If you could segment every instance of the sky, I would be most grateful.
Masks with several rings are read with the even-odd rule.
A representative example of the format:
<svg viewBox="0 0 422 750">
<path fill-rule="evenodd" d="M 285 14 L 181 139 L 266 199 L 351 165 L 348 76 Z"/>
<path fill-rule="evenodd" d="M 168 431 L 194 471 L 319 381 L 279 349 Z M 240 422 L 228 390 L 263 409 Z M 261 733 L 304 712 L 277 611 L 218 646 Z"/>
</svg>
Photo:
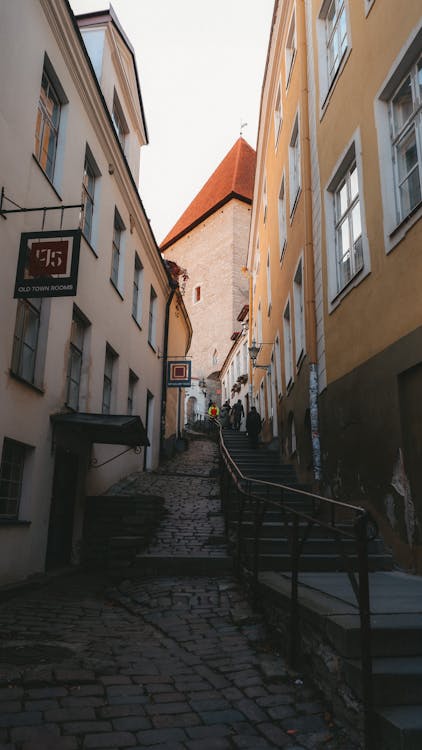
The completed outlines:
<svg viewBox="0 0 422 750">
<path fill-rule="evenodd" d="M 158 0 L 112 0 L 112 6 L 135 51 L 149 142 L 141 151 L 139 192 L 157 242 L 161 242 L 239 137 L 242 123 L 248 123 L 242 129 L 242 135 L 252 147 L 256 147 L 261 92 L 273 10 L 275 0 Z M 75 14 L 106 9 L 109 0 L 69 0 Z"/>
</svg>

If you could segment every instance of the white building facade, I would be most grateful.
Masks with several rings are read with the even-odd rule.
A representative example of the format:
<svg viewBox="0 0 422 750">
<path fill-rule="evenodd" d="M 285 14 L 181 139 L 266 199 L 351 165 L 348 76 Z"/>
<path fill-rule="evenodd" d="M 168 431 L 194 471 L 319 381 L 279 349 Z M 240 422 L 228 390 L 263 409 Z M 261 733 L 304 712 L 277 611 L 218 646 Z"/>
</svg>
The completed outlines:
<svg viewBox="0 0 422 750">
<path fill-rule="evenodd" d="M 26 0 L 23 14 L 21 2 L 0 4 L 0 57 L 3 81 L 0 118 L 2 211 L 24 208 L 53 207 L 60 210 L 4 213 L 1 218 L 0 250 L 3 261 L 0 301 L 1 340 L 0 357 L 0 584 L 16 581 L 43 570 L 80 561 L 85 494 L 99 494 L 132 471 L 155 468 L 159 457 L 163 338 L 170 283 L 137 190 L 140 149 L 148 141 L 133 50 L 112 11 L 81 16 L 78 24 L 66 0 Z M 21 233 L 25 232 L 71 230 L 82 229 L 77 296 L 13 299 Z M 144 426 L 150 445 L 136 454 L 132 449 L 142 438 Z M 83 211 L 64 206 L 83 204 Z"/>
</svg>

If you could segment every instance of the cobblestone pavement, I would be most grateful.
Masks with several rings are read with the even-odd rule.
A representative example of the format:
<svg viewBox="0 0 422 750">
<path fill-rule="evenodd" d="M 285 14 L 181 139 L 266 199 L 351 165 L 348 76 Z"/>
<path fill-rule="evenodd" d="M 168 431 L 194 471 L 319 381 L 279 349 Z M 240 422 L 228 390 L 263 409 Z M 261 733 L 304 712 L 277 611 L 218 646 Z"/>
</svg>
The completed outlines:
<svg viewBox="0 0 422 750">
<path fill-rule="evenodd" d="M 147 578 L 113 583 L 104 576 L 78 574 L 54 579 L 35 590 L 23 592 L 0 604 L 0 750 L 68 750 L 141 748 L 145 750 L 266 750 L 272 748 L 302 750 L 357 750 L 339 727 L 334 725 L 327 709 L 307 680 L 287 669 L 284 660 L 273 647 L 258 616 L 252 612 L 236 580 L 230 576 L 222 578 L 188 577 Z M 205 520 L 216 495 L 216 480 L 208 476 L 216 460 L 215 447 L 209 443 L 192 443 L 189 451 L 166 465 L 158 473 L 127 478 L 126 489 L 145 490 L 152 486 L 166 496 L 170 512 L 154 546 L 177 545 L 168 527 L 184 517 L 181 528 L 189 526 L 189 508 L 195 508 L 201 523 L 192 529 L 193 545 L 207 546 Z M 204 480 L 183 475 L 204 473 Z M 188 536 L 183 536 L 181 548 L 188 546 Z M 197 481 L 203 492 L 199 503 Z"/>
</svg>

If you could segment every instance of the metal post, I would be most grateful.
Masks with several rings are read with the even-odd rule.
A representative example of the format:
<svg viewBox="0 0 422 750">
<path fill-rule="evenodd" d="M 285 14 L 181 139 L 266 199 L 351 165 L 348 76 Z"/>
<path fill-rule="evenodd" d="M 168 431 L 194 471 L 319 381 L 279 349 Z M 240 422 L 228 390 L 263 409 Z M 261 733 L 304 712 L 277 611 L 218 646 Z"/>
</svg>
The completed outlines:
<svg viewBox="0 0 422 750">
<path fill-rule="evenodd" d="M 359 604 L 361 644 L 362 688 L 362 695 L 364 707 L 364 734 L 365 750 L 375 750 L 377 746 L 376 741 L 373 722 L 373 691 L 372 668 L 371 629 L 370 596 L 369 587 L 368 554 L 367 524 L 368 516 L 363 514 L 355 521 L 355 530 L 358 554 L 359 576 Z"/>
<path fill-rule="evenodd" d="M 298 527 L 298 517 L 294 513 L 292 528 L 291 575 L 291 597 L 290 620 L 289 662 L 292 667 L 296 667 L 297 659 L 298 633 L 298 574 L 299 552 Z"/>
</svg>

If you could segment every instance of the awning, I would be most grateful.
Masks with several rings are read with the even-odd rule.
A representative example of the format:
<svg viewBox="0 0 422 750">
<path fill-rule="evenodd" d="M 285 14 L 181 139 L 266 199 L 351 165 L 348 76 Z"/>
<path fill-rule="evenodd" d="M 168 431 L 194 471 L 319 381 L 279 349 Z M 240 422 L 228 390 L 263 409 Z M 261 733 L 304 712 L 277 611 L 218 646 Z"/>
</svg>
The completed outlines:
<svg viewBox="0 0 422 750">
<path fill-rule="evenodd" d="M 77 413 L 63 413 L 51 415 L 50 417 L 55 433 L 63 437 L 68 436 L 74 438 L 80 437 L 92 443 L 124 445 L 133 447 L 150 445 L 146 432 L 140 417 L 133 415 L 111 415 L 88 413 Z"/>
</svg>

